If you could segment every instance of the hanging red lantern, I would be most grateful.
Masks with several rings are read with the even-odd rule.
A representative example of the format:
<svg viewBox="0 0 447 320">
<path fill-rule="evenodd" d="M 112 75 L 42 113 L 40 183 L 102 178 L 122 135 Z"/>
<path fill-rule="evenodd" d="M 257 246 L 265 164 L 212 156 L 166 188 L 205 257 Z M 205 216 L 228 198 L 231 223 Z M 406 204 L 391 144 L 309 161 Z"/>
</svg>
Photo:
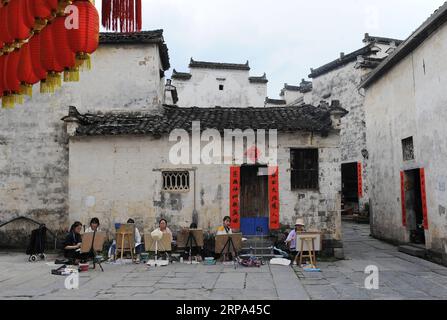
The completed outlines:
<svg viewBox="0 0 447 320">
<path fill-rule="evenodd" d="M 5 56 L 0 54 L 0 75 L 3 75 L 4 73 Z M 0 98 L 3 97 L 3 96 L 5 89 L 4 83 L 3 76 L 0 76 Z"/>
<path fill-rule="evenodd" d="M 108 30 L 118 31 L 123 32 L 130 32 L 141 31 L 142 25 L 142 9 L 141 0 L 102 0 L 102 26 Z"/>
<path fill-rule="evenodd" d="M 27 39 L 32 35 L 31 31 L 34 26 L 34 21 L 31 22 L 29 14 L 32 11 L 28 10 L 28 0 L 12 0 L 6 8 L 7 12 L 7 19 L 8 29 L 11 36 L 17 42 L 21 42 Z"/>
<path fill-rule="evenodd" d="M 41 31 L 40 38 L 41 55 L 40 58 L 42 66 L 48 73 L 47 78 L 41 82 L 41 93 L 54 93 L 55 89 L 61 87 L 61 80 L 60 73 L 64 71 L 64 67 L 60 64 L 57 58 L 57 49 L 54 36 L 54 25 L 55 24 L 51 23 Z"/>
<path fill-rule="evenodd" d="M 36 34 L 30 39 L 29 44 L 30 54 L 33 71 L 35 75 L 39 80 L 40 81 L 45 80 L 47 76 L 47 71 L 42 67 L 41 58 L 40 33 Z"/>
<path fill-rule="evenodd" d="M 14 37 L 10 34 L 8 24 L 8 12 L 7 7 L 9 6 L 4 6 L 4 7 L 0 9 L 0 43 L 3 43 L 4 47 L 10 45 L 14 42 Z"/>
<path fill-rule="evenodd" d="M 23 97 L 20 93 L 20 82 L 18 78 L 18 66 L 20 57 L 20 53 L 18 49 L 17 49 L 6 55 L 5 54 L 5 59 L 3 77 L 3 85 L 5 88 L 5 94 L 2 99 L 2 105 L 5 107 L 13 107 L 15 103 L 23 103 Z"/>
<path fill-rule="evenodd" d="M 68 82 L 71 81 L 79 81 L 79 69 L 76 65 L 75 53 L 71 49 L 68 40 L 67 28 L 65 26 L 65 16 L 59 16 L 52 22 L 53 34 L 54 40 L 57 45 L 57 59 L 60 66 L 64 68 L 64 81 Z"/>
<path fill-rule="evenodd" d="M 45 26 L 49 20 L 51 20 L 55 17 L 58 6 L 58 0 L 32 0 L 32 10 L 33 14 L 36 19 L 36 23 L 35 28 L 37 30 L 42 30 Z"/>
<path fill-rule="evenodd" d="M 34 71 L 32 63 L 31 51 L 29 43 L 25 43 L 20 50 L 20 56 L 18 68 L 18 78 L 21 84 L 20 92 L 25 95 L 32 96 L 32 86 L 40 81 L 39 77 L 37 77 Z"/>
<path fill-rule="evenodd" d="M 90 56 L 88 56 L 97 50 L 99 42 L 99 15 L 94 5 L 87 1 L 78 1 L 73 4 L 78 7 L 79 15 L 79 29 L 69 29 L 67 32 L 70 48 L 76 55 L 77 65 L 82 65 L 86 60 L 87 64 L 87 68 L 90 68 Z"/>
</svg>

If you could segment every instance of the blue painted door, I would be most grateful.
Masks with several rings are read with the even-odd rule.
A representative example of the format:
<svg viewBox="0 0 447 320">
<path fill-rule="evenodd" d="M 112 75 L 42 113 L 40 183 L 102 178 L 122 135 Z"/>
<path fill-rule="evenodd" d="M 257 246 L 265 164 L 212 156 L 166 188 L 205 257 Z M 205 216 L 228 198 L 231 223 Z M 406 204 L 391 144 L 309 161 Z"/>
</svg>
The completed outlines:
<svg viewBox="0 0 447 320">
<path fill-rule="evenodd" d="M 267 217 L 262 217 L 258 218 L 254 217 L 256 218 L 241 218 L 241 232 L 245 235 L 250 236 L 254 235 L 261 236 L 268 235 L 269 233 L 269 218 Z"/>
</svg>

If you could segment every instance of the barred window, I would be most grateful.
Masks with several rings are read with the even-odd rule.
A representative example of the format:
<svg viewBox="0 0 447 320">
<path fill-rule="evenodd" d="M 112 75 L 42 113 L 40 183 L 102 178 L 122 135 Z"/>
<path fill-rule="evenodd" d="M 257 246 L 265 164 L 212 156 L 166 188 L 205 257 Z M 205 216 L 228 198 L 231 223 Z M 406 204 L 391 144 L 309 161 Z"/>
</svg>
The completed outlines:
<svg viewBox="0 0 447 320">
<path fill-rule="evenodd" d="M 415 159 L 414 154 L 414 148 L 413 137 L 410 137 L 402 140 L 403 157 L 404 161 L 408 161 L 413 160 Z"/>
<path fill-rule="evenodd" d="M 185 192 L 190 190 L 190 176 L 189 171 L 162 171 L 163 183 L 163 191 L 174 192 Z"/>
<path fill-rule="evenodd" d="M 318 149 L 291 149 L 291 186 L 292 190 L 317 189 L 319 188 L 319 164 Z"/>
</svg>

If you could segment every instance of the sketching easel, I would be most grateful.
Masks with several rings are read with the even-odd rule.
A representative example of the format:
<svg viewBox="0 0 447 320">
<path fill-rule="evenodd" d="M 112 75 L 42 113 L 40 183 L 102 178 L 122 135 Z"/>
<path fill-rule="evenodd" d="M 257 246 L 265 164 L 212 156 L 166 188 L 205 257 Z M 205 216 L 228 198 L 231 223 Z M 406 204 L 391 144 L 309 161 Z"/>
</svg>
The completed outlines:
<svg viewBox="0 0 447 320">
<path fill-rule="evenodd" d="M 102 266 L 101 261 L 97 259 L 97 253 L 102 251 L 106 237 L 106 232 L 95 232 L 90 233 L 86 233 L 82 235 L 82 243 L 80 251 L 81 253 L 86 254 L 93 259 L 93 269 L 96 269 L 96 263 L 100 266 L 101 271 L 104 272 L 104 270 Z"/>
<path fill-rule="evenodd" d="M 130 251 L 132 260 L 134 262 L 135 243 L 135 224 L 122 224 L 118 230 L 116 234 L 116 248 L 115 261 L 118 251 L 121 253 L 121 261 L 123 258 L 125 251 Z"/>
<path fill-rule="evenodd" d="M 160 266 L 165 266 L 169 264 L 169 261 L 158 260 L 158 251 L 166 252 L 169 258 L 168 252 L 172 252 L 172 238 L 171 234 L 167 233 L 163 233 L 162 240 L 154 240 L 151 234 L 145 233 L 144 237 L 145 247 L 146 252 L 155 252 L 155 259 L 147 261 L 147 265 Z"/>
<path fill-rule="evenodd" d="M 203 248 L 204 245 L 204 241 L 203 230 L 199 229 L 185 229 L 178 233 L 177 240 L 178 248 L 182 248 L 189 249 L 189 260 L 188 260 L 192 265 L 192 252 L 193 248 Z"/>
<path fill-rule="evenodd" d="M 228 254 L 232 253 L 233 255 L 233 260 L 235 261 L 237 256 L 240 251 L 242 247 L 242 236 L 241 232 L 236 234 L 230 234 L 216 235 L 215 252 L 220 252 L 220 256 L 225 258 Z"/>
<path fill-rule="evenodd" d="M 302 266 L 303 258 L 308 258 L 310 259 L 310 263 L 312 268 L 316 268 L 317 267 L 316 260 L 316 249 L 315 242 L 319 236 L 315 235 L 305 235 L 301 237 L 300 236 L 301 243 L 300 248 L 300 252 L 299 256 L 300 256 L 298 265 L 301 267 Z M 305 255 L 304 252 L 308 252 Z M 296 260 L 298 257 L 297 255 Z"/>
</svg>

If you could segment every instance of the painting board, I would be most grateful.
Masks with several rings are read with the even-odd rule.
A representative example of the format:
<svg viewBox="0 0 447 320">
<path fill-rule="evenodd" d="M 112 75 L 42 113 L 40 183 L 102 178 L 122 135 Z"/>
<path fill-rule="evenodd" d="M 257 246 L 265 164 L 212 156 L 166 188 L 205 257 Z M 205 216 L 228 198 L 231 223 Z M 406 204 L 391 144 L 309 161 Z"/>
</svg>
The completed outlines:
<svg viewBox="0 0 447 320">
<path fill-rule="evenodd" d="M 172 235 L 168 233 L 163 233 L 163 237 L 162 238 L 158 243 L 158 251 L 164 252 L 165 251 L 172 251 Z M 155 252 L 156 250 L 156 241 L 153 240 L 150 233 L 149 234 L 145 233 L 144 237 L 145 247 L 145 251 L 148 252 Z"/>
<path fill-rule="evenodd" d="M 195 240 L 192 241 L 192 245 L 193 247 L 197 244 L 198 247 L 203 247 L 204 245 L 204 234 L 202 229 L 184 229 L 180 231 L 179 231 L 177 235 L 177 247 L 180 248 L 187 248 L 188 244 L 187 244 L 190 232 L 191 232 Z"/>
<path fill-rule="evenodd" d="M 318 252 L 322 250 L 322 237 L 321 233 L 315 232 L 305 232 L 297 234 L 297 241 L 296 248 L 298 251 L 301 250 L 301 244 L 302 240 L 300 239 L 305 238 L 311 236 L 315 236 L 314 244 L 315 248 L 315 252 Z M 312 248 L 308 248 L 307 244 L 308 243 L 304 242 L 304 251 L 308 251 Z"/>
<path fill-rule="evenodd" d="M 242 248 L 242 233 L 233 233 L 235 234 L 230 234 L 216 235 L 215 240 L 215 252 L 216 254 L 220 253 L 223 249 L 227 242 L 229 237 L 231 237 L 236 251 L 240 252 Z M 228 250 L 228 246 L 226 249 L 225 247 L 225 252 L 233 252 L 233 247 L 230 247 L 229 251 Z"/>
<path fill-rule="evenodd" d="M 86 233 L 82 235 L 82 240 L 81 253 L 89 253 L 91 248 L 92 248 L 92 241 L 93 243 L 93 248 L 95 252 L 101 252 L 103 249 L 106 238 L 106 233 L 104 232 L 96 232 L 96 234 L 93 232 L 89 232 L 91 233 Z"/>
</svg>

